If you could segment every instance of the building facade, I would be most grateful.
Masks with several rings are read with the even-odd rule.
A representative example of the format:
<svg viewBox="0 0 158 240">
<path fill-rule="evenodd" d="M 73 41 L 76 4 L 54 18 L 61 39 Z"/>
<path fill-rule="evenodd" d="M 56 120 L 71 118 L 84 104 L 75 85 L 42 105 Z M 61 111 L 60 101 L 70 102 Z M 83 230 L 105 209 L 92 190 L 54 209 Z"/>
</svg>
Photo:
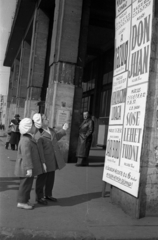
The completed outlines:
<svg viewBox="0 0 158 240">
<path fill-rule="evenodd" d="M 6 124 L 5 120 L 6 122 L 6 117 L 7 103 L 7 95 L 2 95 L 1 93 L 0 98 L 0 121 L 2 125 L 5 125 Z"/>
<path fill-rule="evenodd" d="M 50 121 L 50 127 L 60 128 L 65 121 L 69 122 L 70 128 L 66 137 L 60 142 L 60 146 L 68 163 L 75 162 L 75 158 L 78 135 L 78 131 L 81 120 L 81 115 L 84 110 L 89 110 L 91 113 L 95 122 L 95 128 L 92 146 L 97 147 L 107 148 L 107 139 L 108 135 L 110 111 L 114 68 L 115 70 L 114 58 L 120 54 L 120 50 L 116 53 L 115 49 L 116 43 L 116 31 L 115 20 L 120 16 L 120 12 L 124 14 L 124 10 L 128 11 L 129 6 L 132 10 L 135 3 L 137 9 L 142 4 L 146 7 L 151 4 L 153 13 L 151 19 L 152 24 L 151 41 L 150 65 L 149 72 L 148 92 L 144 118 L 144 122 L 142 145 L 140 157 L 141 166 L 140 171 L 139 193 L 136 197 L 114 185 L 111 184 L 111 199 L 123 207 L 125 211 L 138 218 L 149 214 L 153 215 L 157 213 L 158 199 L 157 201 L 158 189 L 158 177 L 156 165 L 155 151 L 157 139 L 156 116 L 157 102 L 157 67 L 156 63 L 157 59 L 157 1 L 153 0 L 145 1 L 137 1 L 128 0 L 122 1 L 108 0 L 110 1 L 100 0 L 19 0 L 18 2 L 4 61 L 4 65 L 11 67 L 7 105 L 7 120 L 11 119 L 16 112 L 22 117 L 29 117 L 35 112 L 45 113 L 48 117 Z M 123 21 L 127 23 L 129 15 L 126 15 Z M 122 55 L 125 61 L 126 47 Z M 132 37 L 132 30 L 128 28 L 129 33 Z M 140 32 L 142 26 L 140 23 Z"/>
</svg>

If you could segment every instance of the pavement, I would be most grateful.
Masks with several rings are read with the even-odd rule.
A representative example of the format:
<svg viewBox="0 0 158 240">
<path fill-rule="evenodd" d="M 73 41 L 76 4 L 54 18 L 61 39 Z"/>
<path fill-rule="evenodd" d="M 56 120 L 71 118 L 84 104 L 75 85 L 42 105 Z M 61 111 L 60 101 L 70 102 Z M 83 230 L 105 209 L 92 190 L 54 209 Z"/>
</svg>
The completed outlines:
<svg viewBox="0 0 158 240">
<path fill-rule="evenodd" d="M 36 203 L 35 200 L 34 185 L 31 194 L 31 202 L 36 204 L 34 210 L 28 210 L 18 209 L 16 206 L 16 197 L 19 184 L 19 179 L 13 175 L 17 151 L 5 150 L 5 137 L 0 137 L 0 240 L 7 239 L 26 240 L 55 240 L 53 239 L 62 240 L 113 240 L 150 240 L 158 240 L 158 217 L 147 217 L 140 219 L 133 219 L 117 206 L 113 205 L 108 194 L 103 199 L 102 194 L 102 189 L 103 159 L 104 161 L 103 155 L 93 150 L 90 157 L 91 161 L 89 167 L 76 167 L 75 164 L 69 164 L 63 169 L 56 172 L 55 186 L 54 187 L 53 196 L 58 199 L 58 203 L 53 203 L 49 202 L 48 206 L 43 206 Z"/>
</svg>

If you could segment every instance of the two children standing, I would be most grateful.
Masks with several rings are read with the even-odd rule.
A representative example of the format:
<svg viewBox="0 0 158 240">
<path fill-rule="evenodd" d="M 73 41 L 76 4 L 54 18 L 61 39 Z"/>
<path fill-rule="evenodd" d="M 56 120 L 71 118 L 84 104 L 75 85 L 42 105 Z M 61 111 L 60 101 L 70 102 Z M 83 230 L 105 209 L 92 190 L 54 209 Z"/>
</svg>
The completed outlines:
<svg viewBox="0 0 158 240">
<path fill-rule="evenodd" d="M 60 131 L 56 133 L 54 130 L 48 127 L 49 122 L 45 115 L 41 116 L 40 114 L 34 114 L 32 121 L 30 118 L 25 118 L 20 122 L 19 129 L 21 134 L 21 138 L 19 144 L 18 150 L 18 154 L 15 166 L 15 175 L 20 177 L 20 184 L 18 194 L 17 203 L 16 207 L 29 210 L 34 208 L 29 202 L 31 189 L 33 184 L 34 176 L 37 176 L 36 185 L 36 201 L 40 204 L 47 205 L 47 200 L 52 202 L 58 201 L 52 196 L 53 184 L 54 186 L 55 170 L 60 169 L 64 167 L 65 163 L 59 148 L 57 141 L 58 140 L 65 135 L 68 128 L 67 122 Z M 34 136 L 36 133 L 36 141 Z M 40 129 L 40 132 L 36 132 Z"/>
</svg>

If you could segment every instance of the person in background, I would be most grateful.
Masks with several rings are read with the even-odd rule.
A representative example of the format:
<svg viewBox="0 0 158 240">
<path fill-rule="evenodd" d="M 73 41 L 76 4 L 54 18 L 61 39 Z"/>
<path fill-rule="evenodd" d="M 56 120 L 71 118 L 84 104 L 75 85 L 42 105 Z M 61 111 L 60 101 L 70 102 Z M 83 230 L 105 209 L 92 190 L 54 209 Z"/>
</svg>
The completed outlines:
<svg viewBox="0 0 158 240">
<path fill-rule="evenodd" d="M 10 142 L 12 151 L 13 150 L 15 150 L 15 146 L 16 146 L 16 150 L 18 149 L 18 145 L 20 138 L 19 125 L 20 121 L 19 117 L 20 118 L 19 114 L 16 114 L 14 117 L 14 119 L 12 119 L 10 124 L 11 128 L 11 135 Z"/>
<path fill-rule="evenodd" d="M 9 124 L 7 132 L 7 136 L 6 141 L 5 148 L 8 149 L 10 141 L 11 135 L 11 126 Z"/>
<path fill-rule="evenodd" d="M 18 192 L 17 203 L 17 207 L 20 208 L 24 209 L 29 210 L 33 209 L 33 206 L 29 204 L 30 194 L 32 188 L 34 176 L 36 176 L 45 172 L 46 167 L 44 163 L 42 163 L 39 152 L 37 144 L 33 136 L 37 131 L 37 127 L 39 127 L 39 125 L 35 124 L 34 123 L 31 118 L 25 118 L 21 120 L 19 127 L 20 132 L 22 135 L 19 143 L 18 150 L 17 158 L 15 166 L 15 176 L 21 177 L 20 178 L 20 183 Z"/>
<path fill-rule="evenodd" d="M 55 172 L 57 169 L 61 169 L 66 165 L 57 142 L 59 140 L 65 135 L 66 135 L 66 130 L 68 129 L 68 125 L 66 122 L 63 126 L 62 129 L 57 132 L 56 132 L 51 128 L 47 127 L 49 126 L 49 122 L 48 118 L 44 115 L 42 115 L 42 127 L 36 135 L 36 137 L 40 152 L 40 154 L 44 160 L 43 161 L 46 165 L 47 172 L 42 175 L 37 176 L 36 186 L 38 190 L 39 188 L 39 192 L 41 192 L 41 197 L 44 191 L 44 199 L 42 198 L 38 199 L 38 202 L 45 205 L 47 204 L 47 200 L 50 201 L 55 202 L 58 200 L 52 196 L 52 194 L 55 178 Z M 35 121 L 34 117 L 33 115 L 33 120 Z"/>
<path fill-rule="evenodd" d="M 82 123 L 79 128 L 79 135 L 77 149 L 76 153 L 77 161 L 76 166 L 88 166 L 89 164 L 88 158 L 91 145 L 92 140 L 92 136 L 94 129 L 94 121 L 92 120 L 90 115 L 88 111 L 84 112 L 83 113 L 83 117 L 84 121 Z"/>
</svg>

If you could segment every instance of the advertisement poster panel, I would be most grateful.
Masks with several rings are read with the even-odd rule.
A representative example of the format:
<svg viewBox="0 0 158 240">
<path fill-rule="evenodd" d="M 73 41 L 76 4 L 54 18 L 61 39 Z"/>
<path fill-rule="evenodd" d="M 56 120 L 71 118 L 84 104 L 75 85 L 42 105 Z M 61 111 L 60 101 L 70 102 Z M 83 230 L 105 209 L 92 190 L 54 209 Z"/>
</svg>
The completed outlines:
<svg viewBox="0 0 158 240">
<path fill-rule="evenodd" d="M 123 72 L 127 71 L 128 67 L 129 52 L 130 46 L 130 36 L 131 18 L 131 7 L 129 7 L 120 15 L 116 18 L 115 23 L 115 46 L 114 65 L 114 76 L 115 76 Z"/>
<path fill-rule="evenodd" d="M 122 190 L 127 192 L 136 197 L 138 196 L 139 182 L 140 177 L 140 173 L 136 172 L 126 168 L 115 165 L 110 163 L 106 163 L 104 170 L 103 181 L 108 182 L 108 183 L 117 187 Z"/>
<path fill-rule="evenodd" d="M 121 142 L 122 130 L 122 126 L 109 126 L 107 141 L 106 153 L 105 158 L 106 156 L 106 161 L 107 163 L 111 163 L 117 165 L 119 164 L 120 150 Z"/>
<path fill-rule="evenodd" d="M 126 95 L 127 89 L 126 87 L 127 83 L 127 78 L 128 72 L 125 72 L 121 74 L 114 77 L 113 80 L 113 86 L 111 100 L 111 106 L 110 111 L 109 124 L 123 124 L 124 111 L 126 99 Z"/>
<path fill-rule="evenodd" d="M 127 7 L 131 4 L 131 0 L 116 0 L 116 16 L 117 16 L 123 12 L 126 8 L 129 8 Z"/>
<path fill-rule="evenodd" d="M 103 175 L 103 181 L 104 181 L 125 191 L 136 197 L 138 196 L 139 189 L 140 169 L 140 163 L 143 135 L 147 96 L 148 92 L 149 70 L 151 46 L 152 18 L 153 0 L 133 0 L 127 9 L 126 6 L 123 11 L 117 8 L 126 1 L 116 1 L 116 13 L 117 15 L 115 23 L 115 45 L 114 68 L 113 87 L 112 91 L 111 106 L 109 125 L 108 138 Z M 117 153 L 113 147 L 114 141 L 118 138 L 122 141 L 119 145 L 119 150 Z M 121 129 L 119 137 L 113 134 L 114 129 Z"/>
<path fill-rule="evenodd" d="M 129 67 L 128 82 L 128 86 L 130 86 L 148 81 L 149 73 L 149 62 L 150 60 L 151 42 L 152 14 L 152 0 L 141 0 L 143 1 L 136 0 L 132 5 L 132 30 L 131 28 L 132 34 L 131 41 L 130 54 Z"/>
<path fill-rule="evenodd" d="M 121 159 L 120 164 L 122 167 L 126 167 L 138 172 L 139 172 L 140 164 L 140 158 L 141 152 L 142 140 L 144 125 L 145 112 L 147 93 L 147 83 L 142 84 L 134 86 L 127 89 L 127 94 L 125 111 L 124 122 L 124 126 L 122 140 Z"/>
</svg>

